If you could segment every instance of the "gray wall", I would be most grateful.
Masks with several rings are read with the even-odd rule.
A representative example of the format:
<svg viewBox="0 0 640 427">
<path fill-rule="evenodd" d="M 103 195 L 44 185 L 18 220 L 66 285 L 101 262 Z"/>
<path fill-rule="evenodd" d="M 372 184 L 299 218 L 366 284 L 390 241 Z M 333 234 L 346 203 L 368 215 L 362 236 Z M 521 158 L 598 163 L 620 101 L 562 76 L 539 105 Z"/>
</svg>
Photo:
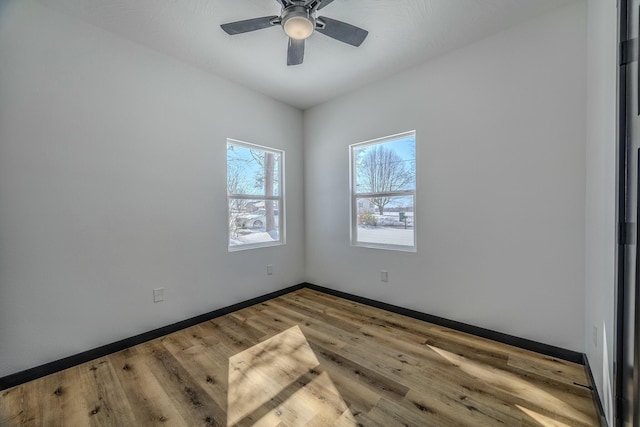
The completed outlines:
<svg viewBox="0 0 640 427">
<path fill-rule="evenodd" d="M 310 282 L 573 350 L 584 351 L 584 281 L 586 78 L 586 3 L 579 2 L 523 24 L 305 112 L 304 116 L 306 220 L 306 273 Z M 417 250 L 417 254 L 353 247 L 349 243 L 349 144 L 413 129 L 417 130 Z M 389 271 L 389 284 L 379 281 L 382 269 Z"/>
<path fill-rule="evenodd" d="M 431 313 L 587 353 L 606 407 L 612 359 L 613 188 L 615 75 L 605 64 L 615 58 L 615 2 L 589 1 L 588 34 L 585 3 L 577 3 L 305 112 L 296 110 L 63 15 L 30 0 L 3 2 L 0 22 L 0 377 L 305 280 Z M 412 129 L 418 131 L 418 253 L 400 253 L 349 247 L 348 144 Z M 283 149 L 287 152 L 287 246 L 229 254 L 226 249 L 225 208 L 225 139 L 230 137 Z M 153 305 L 151 289 L 166 287 L 166 302 Z M 384 286 L 378 278 L 381 269 L 389 270 L 390 282 Z M 274 276 L 264 275 L 267 263 L 274 264 Z M 593 325 L 599 338 L 593 342 Z"/>
<path fill-rule="evenodd" d="M 22 0 L 3 4 L 0 25 L 0 377 L 275 290 L 304 281 L 302 165 L 302 112 L 58 13 L 30 0 Z M 226 141 L 227 136 L 286 150 L 287 242 L 286 246 L 228 254 L 226 243 Z M 152 303 L 152 288 L 165 287 L 165 303 Z M 265 267 L 270 262 L 275 274 L 267 277 Z"/>
<path fill-rule="evenodd" d="M 615 0 L 590 0 L 588 17 L 587 108 L 586 197 L 586 232 L 585 237 L 586 251 L 585 304 L 585 349 L 610 425 L 612 425 L 612 399 L 614 350 L 614 317 L 616 200 L 615 189 L 616 165 L 616 50 L 617 13 Z"/>
</svg>

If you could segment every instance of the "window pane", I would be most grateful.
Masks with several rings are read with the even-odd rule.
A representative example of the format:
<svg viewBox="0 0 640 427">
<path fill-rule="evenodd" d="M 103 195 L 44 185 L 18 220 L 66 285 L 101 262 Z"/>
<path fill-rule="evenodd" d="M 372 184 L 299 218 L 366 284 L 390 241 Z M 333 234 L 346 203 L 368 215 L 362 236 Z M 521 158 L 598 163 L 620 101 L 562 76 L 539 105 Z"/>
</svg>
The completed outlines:
<svg viewBox="0 0 640 427">
<path fill-rule="evenodd" d="M 415 133 L 393 141 L 376 144 L 365 144 L 358 146 L 354 146 L 353 153 L 355 157 L 355 188 L 356 194 L 386 192 L 406 190 L 414 190 L 416 186 L 415 179 Z"/>
<path fill-rule="evenodd" d="M 252 244 L 271 243 L 280 241 L 280 215 L 279 202 L 274 200 L 254 199 L 249 200 L 245 199 L 229 198 L 229 247 L 235 247 Z"/>
<path fill-rule="evenodd" d="M 280 184 L 281 154 L 276 152 L 262 150 L 258 148 L 254 148 L 228 143 L 227 146 L 227 185 L 229 194 L 242 194 L 266 196 L 280 196 Z"/>
<path fill-rule="evenodd" d="M 410 196 L 401 196 L 397 197 L 356 198 L 357 219 L 356 239 L 358 243 L 367 243 L 385 245 L 414 246 L 414 199 Z"/>
</svg>

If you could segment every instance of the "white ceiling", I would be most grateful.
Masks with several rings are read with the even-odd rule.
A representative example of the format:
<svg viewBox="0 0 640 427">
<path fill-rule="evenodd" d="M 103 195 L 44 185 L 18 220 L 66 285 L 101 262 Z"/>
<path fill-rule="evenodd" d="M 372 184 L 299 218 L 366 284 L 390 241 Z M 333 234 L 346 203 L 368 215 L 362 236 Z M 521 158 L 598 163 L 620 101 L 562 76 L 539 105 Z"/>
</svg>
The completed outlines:
<svg viewBox="0 0 640 427">
<path fill-rule="evenodd" d="M 276 0 L 38 0 L 54 9 L 71 15 L 137 43 L 144 45 L 301 109 L 310 107 L 444 53 L 566 4 L 572 0 L 336 0 L 317 14 L 353 24 L 369 31 L 369 36 L 358 49 L 315 32 L 307 41 L 303 65 L 286 67 L 287 37 L 279 26 L 229 37 L 219 26 L 224 23 L 263 16 L 280 14 L 280 7 Z"/>
</svg>

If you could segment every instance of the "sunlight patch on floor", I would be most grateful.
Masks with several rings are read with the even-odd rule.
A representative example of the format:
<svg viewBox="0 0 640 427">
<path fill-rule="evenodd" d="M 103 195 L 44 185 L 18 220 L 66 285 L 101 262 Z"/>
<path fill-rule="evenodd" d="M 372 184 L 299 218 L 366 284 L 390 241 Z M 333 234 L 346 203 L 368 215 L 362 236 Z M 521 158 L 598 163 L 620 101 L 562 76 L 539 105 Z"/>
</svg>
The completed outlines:
<svg viewBox="0 0 640 427">
<path fill-rule="evenodd" d="M 539 423 L 541 427 L 572 427 L 568 424 L 566 424 L 556 420 L 554 420 L 535 411 L 526 408 L 519 405 L 515 405 L 517 408 L 534 420 Z"/>
<path fill-rule="evenodd" d="M 319 368 L 319 362 L 299 327 L 295 326 L 275 336 L 229 358 L 229 374 L 227 426 L 275 426 L 279 425 L 296 426 L 303 426 L 309 423 L 316 425 L 356 426 L 356 422 L 329 376 Z"/>
<path fill-rule="evenodd" d="M 445 350 L 429 345 L 431 349 L 460 369 L 473 377 L 506 391 L 524 400 L 541 407 L 550 407 L 555 408 L 566 417 L 581 422 L 589 424 L 590 418 L 564 401 L 543 390 L 514 374 L 502 371 L 499 375 L 495 375 L 490 368 Z"/>
</svg>

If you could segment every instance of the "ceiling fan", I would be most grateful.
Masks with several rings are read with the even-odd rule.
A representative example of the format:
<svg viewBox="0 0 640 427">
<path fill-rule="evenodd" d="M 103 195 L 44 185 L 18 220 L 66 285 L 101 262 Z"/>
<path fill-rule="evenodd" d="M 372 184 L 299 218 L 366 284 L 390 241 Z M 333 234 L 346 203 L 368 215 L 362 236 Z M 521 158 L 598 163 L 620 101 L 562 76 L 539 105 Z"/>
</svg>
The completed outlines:
<svg viewBox="0 0 640 427">
<path fill-rule="evenodd" d="M 297 65 L 303 63 L 305 40 L 315 31 L 327 36 L 356 47 L 360 46 L 367 36 L 368 31 L 344 22 L 325 17 L 317 17 L 315 13 L 335 0 L 276 0 L 282 7 L 280 16 L 268 16 L 233 22 L 221 25 L 222 29 L 230 35 L 234 35 L 267 28 L 280 25 L 289 38 L 287 56 L 287 65 Z"/>
</svg>

